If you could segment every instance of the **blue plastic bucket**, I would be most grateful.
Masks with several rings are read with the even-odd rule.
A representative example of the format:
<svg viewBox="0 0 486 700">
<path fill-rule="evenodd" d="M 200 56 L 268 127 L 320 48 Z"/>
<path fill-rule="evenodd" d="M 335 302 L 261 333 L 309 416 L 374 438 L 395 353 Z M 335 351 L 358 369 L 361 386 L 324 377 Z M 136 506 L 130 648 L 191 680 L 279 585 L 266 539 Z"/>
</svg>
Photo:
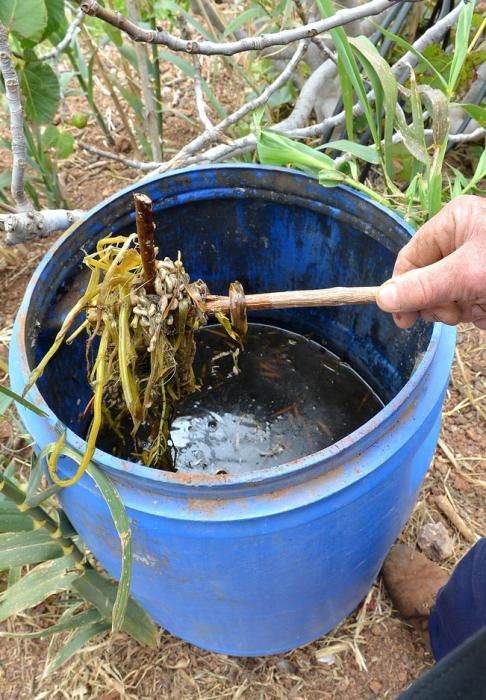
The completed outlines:
<svg viewBox="0 0 486 700">
<path fill-rule="evenodd" d="M 410 331 L 398 331 L 390 317 L 371 305 L 333 308 L 277 311 L 254 314 L 252 319 L 303 332 L 311 331 L 352 364 L 385 401 L 385 407 L 370 421 L 329 448 L 281 466 L 243 476 L 175 474 L 156 471 L 97 451 L 94 460 L 114 480 L 130 517 L 134 539 L 133 595 L 160 625 L 181 638 L 208 649 L 238 655 L 276 654 L 301 645 L 327 632 L 356 607 L 368 591 L 389 548 L 409 516 L 437 442 L 443 400 L 453 356 L 455 333 L 451 327 L 419 323 Z M 132 192 L 145 191 L 154 202 L 160 252 L 174 257 L 179 249 L 193 278 L 203 277 L 213 293 L 225 293 L 229 282 L 237 277 L 248 292 L 355 285 L 377 285 L 390 275 L 396 254 L 412 232 L 400 218 L 356 192 L 343 187 L 324 189 L 312 178 L 289 170 L 243 165 L 224 165 L 185 170 L 151 178 L 124 190 L 90 211 L 84 220 L 59 239 L 40 264 L 30 284 L 15 323 L 10 356 L 11 386 L 21 392 L 31 369 L 47 349 L 49 323 L 64 285 L 79 270 L 84 254 L 101 235 L 134 231 Z M 40 448 L 53 441 L 66 426 L 68 443 L 81 452 L 86 444 L 77 434 L 80 407 L 89 397 L 83 362 L 83 341 L 60 351 L 28 397 L 49 413 L 45 419 L 19 408 L 23 421 Z M 90 478 L 86 475 L 78 484 L 61 492 L 62 506 L 86 543 L 113 577 L 120 574 L 120 547 L 108 510 Z M 59 471 L 64 478 L 73 473 L 74 465 L 64 457 Z"/>
</svg>

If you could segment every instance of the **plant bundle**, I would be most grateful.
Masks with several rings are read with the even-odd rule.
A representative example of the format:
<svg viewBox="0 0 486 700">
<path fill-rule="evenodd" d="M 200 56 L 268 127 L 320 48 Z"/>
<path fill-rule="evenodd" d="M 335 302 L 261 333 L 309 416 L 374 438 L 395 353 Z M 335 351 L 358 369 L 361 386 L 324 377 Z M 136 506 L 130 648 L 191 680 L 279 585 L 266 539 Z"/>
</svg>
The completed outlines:
<svg viewBox="0 0 486 700">
<path fill-rule="evenodd" d="M 57 476 L 56 463 L 64 442 L 63 434 L 48 463 L 50 476 L 57 485 L 67 486 L 78 480 L 91 460 L 101 431 L 106 430 L 126 447 L 127 420 L 132 428 L 127 451 L 132 458 L 148 466 L 174 471 L 170 442 L 170 429 L 176 403 L 198 388 L 193 369 L 196 346 L 194 338 L 195 331 L 206 324 L 205 300 L 208 294 L 207 285 L 201 280 L 191 282 L 179 254 L 176 260 L 156 260 L 151 203 L 148 197 L 136 194 L 135 199 L 137 215 L 137 234 L 107 237 L 98 241 L 95 252 L 86 256 L 83 263 L 92 271 L 86 290 L 68 314 L 49 350 L 30 376 L 24 395 L 42 374 L 47 364 L 63 343 L 70 343 L 83 332 L 87 332 L 86 359 L 88 378 L 93 394 L 86 410 L 93 411 L 87 441 L 87 448 L 73 479 L 62 480 Z M 241 319 L 241 310 L 236 302 L 231 315 L 240 329 L 247 326 Z M 233 338 L 237 338 L 230 321 L 220 313 L 216 315 Z M 86 317 L 68 337 L 69 332 L 82 311 Z"/>
</svg>

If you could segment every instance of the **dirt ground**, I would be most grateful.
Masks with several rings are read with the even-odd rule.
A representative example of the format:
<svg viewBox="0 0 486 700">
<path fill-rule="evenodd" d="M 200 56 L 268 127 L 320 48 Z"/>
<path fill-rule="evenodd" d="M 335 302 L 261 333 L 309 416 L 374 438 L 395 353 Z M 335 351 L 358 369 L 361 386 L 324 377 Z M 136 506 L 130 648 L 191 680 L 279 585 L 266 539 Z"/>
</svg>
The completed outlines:
<svg viewBox="0 0 486 700">
<path fill-rule="evenodd" d="M 48 646 L 47 641 L 22 641 L 4 636 L 0 637 L 0 699 L 53 700 L 64 698 L 71 700 L 151 700 L 156 697 L 165 700 L 256 700 L 381 700 L 394 698 L 431 664 L 432 660 L 412 631 L 398 618 L 379 580 L 373 587 L 364 604 L 330 634 L 305 647 L 281 656 L 245 659 L 213 654 L 188 645 L 161 630 L 157 650 L 145 650 L 123 633 L 90 646 L 60 671 L 47 677 L 43 675 Z M 434 497 L 445 494 L 455 511 L 476 535 L 486 535 L 486 518 L 484 504 L 486 484 L 485 416 L 486 408 L 486 335 L 470 327 L 460 329 L 456 360 L 444 410 L 444 420 L 441 441 L 428 473 L 413 515 L 401 536 L 402 541 L 415 545 L 418 528 L 426 522 L 442 520 L 454 542 L 454 553 L 444 564 L 449 571 L 470 545 L 458 529 L 437 510 Z M 134 180 L 137 172 L 79 150 L 61 168 L 64 186 L 70 202 L 85 209 Z M 29 279 L 51 240 L 19 247 L 6 253 L 0 251 L 0 357 L 5 357 L 13 319 Z M 5 632 L 45 625 L 57 615 L 54 600 L 0 627 Z M 175 120 L 172 124 L 172 148 L 185 143 L 191 134 L 190 128 Z M 15 437 L 4 423 L 0 428 L 0 441 L 10 446 Z"/>
</svg>

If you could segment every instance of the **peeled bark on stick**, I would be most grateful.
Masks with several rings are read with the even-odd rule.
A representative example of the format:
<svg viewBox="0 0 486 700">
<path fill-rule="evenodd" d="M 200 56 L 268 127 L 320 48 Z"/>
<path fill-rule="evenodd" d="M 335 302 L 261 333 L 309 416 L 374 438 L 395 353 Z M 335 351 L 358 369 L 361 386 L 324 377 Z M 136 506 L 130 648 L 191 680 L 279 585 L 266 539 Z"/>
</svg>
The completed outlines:
<svg viewBox="0 0 486 700">
<path fill-rule="evenodd" d="M 156 294 L 154 283 L 156 275 L 155 240 L 154 236 L 155 226 L 153 219 L 152 206 L 152 201 L 146 194 L 134 194 L 135 207 L 136 211 L 136 226 L 145 279 L 145 287 L 147 294 Z"/>
</svg>

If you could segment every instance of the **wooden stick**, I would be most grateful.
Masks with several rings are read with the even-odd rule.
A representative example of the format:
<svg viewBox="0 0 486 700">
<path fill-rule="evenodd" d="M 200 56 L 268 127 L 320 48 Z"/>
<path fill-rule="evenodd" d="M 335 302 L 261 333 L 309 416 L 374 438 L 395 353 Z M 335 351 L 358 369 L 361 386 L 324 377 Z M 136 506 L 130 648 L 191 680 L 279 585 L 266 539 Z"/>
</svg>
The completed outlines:
<svg viewBox="0 0 486 700">
<path fill-rule="evenodd" d="M 352 304 L 367 304 L 376 302 L 376 297 L 379 287 L 335 287 L 335 288 L 311 290 L 304 290 L 253 294 L 245 296 L 245 306 L 247 311 L 304 307 L 337 306 Z M 226 312 L 230 309 L 229 296 L 208 295 L 205 304 L 206 313 Z"/>
<path fill-rule="evenodd" d="M 434 498 L 435 503 L 438 508 L 449 521 L 459 532 L 465 540 L 471 543 L 475 543 L 479 538 L 468 526 L 457 512 L 452 506 L 446 497 L 442 495 Z"/>
<path fill-rule="evenodd" d="M 145 287 L 147 294 L 156 294 L 154 283 L 157 272 L 155 258 L 155 240 L 154 236 L 155 226 L 153 219 L 151 198 L 144 194 L 134 194 L 134 198 L 136 213 L 136 227 L 144 273 L 145 283 Z"/>
</svg>

